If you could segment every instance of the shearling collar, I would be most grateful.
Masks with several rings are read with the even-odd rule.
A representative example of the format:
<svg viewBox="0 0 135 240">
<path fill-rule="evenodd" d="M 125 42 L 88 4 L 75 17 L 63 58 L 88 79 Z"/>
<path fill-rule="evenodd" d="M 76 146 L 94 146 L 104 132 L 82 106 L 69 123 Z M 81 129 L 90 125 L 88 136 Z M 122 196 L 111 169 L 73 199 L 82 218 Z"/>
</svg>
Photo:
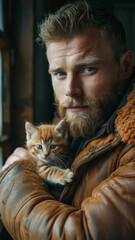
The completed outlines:
<svg viewBox="0 0 135 240">
<path fill-rule="evenodd" d="M 123 107 L 118 111 L 118 115 L 115 121 L 116 128 L 119 133 L 121 137 L 123 142 L 125 142 L 129 144 L 135 144 L 135 84 L 134 87 L 132 91 L 129 95 L 127 99 L 127 102 L 124 107 Z"/>
<path fill-rule="evenodd" d="M 130 83 L 130 84 L 121 101 L 120 102 L 119 106 L 118 107 L 107 122 L 107 123 L 104 124 L 106 128 L 106 133 L 110 134 L 114 132 L 117 128 L 116 129 L 116 125 L 115 121 L 118 116 L 120 110 L 127 104 L 128 100 L 128 96 L 131 95 L 131 94 L 135 87 L 135 68 L 132 75 L 127 81 L 131 82 Z"/>
</svg>

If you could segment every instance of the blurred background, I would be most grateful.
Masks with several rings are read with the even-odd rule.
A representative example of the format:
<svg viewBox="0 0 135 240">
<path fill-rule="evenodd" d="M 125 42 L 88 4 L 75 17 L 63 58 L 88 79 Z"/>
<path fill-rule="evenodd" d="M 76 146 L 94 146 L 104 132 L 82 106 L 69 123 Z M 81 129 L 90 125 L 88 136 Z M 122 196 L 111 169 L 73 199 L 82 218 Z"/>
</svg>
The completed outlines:
<svg viewBox="0 0 135 240">
<path fill-rule="evenodd" d="M 37 44 L 36 40 L 38 31 L 38 24 L 40 24 L 48 13 L 56 10 L 64 4 L 70 1 L 67 0 L 0 0 L 0 169 L 5 160 L 14 149 L 19 146 L 24 146 L 25 142 L 25 120 L 33 122 L 36 124 L 43 122 L 50 123 L 55 115 L 55 109 L 50 76 L 48 74 L 48 64 L 45 55 L 45 49 Z M 121 21 L 125 27 L 127 38 L 128 47 L 135 53 L 135 33 L 134 29 L 135 21 L 135 0 L 103 0 L 102 5 L 106 6 L 109 10 L 113 11 Z M 99 2 L 101 6 L 101 1 L 96 1 L 92 0 L 92 2 Z"/>
</svg>

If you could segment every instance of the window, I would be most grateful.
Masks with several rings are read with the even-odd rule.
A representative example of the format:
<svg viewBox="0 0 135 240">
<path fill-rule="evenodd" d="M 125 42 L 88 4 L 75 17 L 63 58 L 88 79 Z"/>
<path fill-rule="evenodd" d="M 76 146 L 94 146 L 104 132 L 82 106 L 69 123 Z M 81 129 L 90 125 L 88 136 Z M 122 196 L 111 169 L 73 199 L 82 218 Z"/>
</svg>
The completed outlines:
<svg viewBox="0 0 135 240">
<path fill-rule="evenodd" d="M 5 30 L 4 20 L 4 7 L 3 5 L 4 1 L 0 0 L 0 168 L 1 168 L 5 160 L 8 156 L 9 154 L 9 146 L 10 126 L 10 54 L 9 41 L 8 36 Z"/>
<path fill-rule="evenodd" d="M 3 31 L 4 31 L 3 18 L 4 20 L 3 15 L 3 2 L 4 1 L 0 0 L 0 30 Z"/>
<path fill-rule="evenodd" d="M 2 137 L 2 119 L 3 121 L 2 117 L 3 118 L 2 114 L 3 116 L 2 109 L 2 52 L 0 49 L 0 137 Z"/>
</svg>

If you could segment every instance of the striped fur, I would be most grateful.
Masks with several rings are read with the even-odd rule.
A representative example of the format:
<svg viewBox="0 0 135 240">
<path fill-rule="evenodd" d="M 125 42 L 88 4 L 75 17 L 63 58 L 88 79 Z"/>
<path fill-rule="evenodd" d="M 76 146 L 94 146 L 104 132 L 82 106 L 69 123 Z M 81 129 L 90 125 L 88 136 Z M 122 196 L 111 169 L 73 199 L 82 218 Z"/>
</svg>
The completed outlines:
<svg viewBox="0 0 135 240">
<path fill-rule="evenodd" d="M 36 164 L 36 170 L 37 172 L 43 179 L 53 183 L 58 183 L 64 185 L 68 182 L 71 182 L 73 176 L 73 172 L 69 169 L 65 169 L 66 167 L 67 161 L 68 159 L 66 154 L 68 146 L 67 135 L 67 126 L 65 121 L 61 120 L 56 126 L 54 125 L 50 125 L 44 124 L 37 126 L 34 125 L 28 122 L 27 121 L 25 125 L 26 133 L 26 144 L 27 148 L 32 156 L 31 161 L 33 160 Z"/>
</svg>

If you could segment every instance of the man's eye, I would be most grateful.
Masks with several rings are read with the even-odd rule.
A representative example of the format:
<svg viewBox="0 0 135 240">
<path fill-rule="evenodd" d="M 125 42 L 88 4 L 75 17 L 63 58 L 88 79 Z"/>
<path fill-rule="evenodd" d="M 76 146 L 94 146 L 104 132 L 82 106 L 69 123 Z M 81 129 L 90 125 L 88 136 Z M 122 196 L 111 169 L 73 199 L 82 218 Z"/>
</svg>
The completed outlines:
<svg viewBox="0 0 135 240">
<path fill-rule="evenodd" d="M 64 72 L 57 72 L 56 75 L 58 77 L 62 77 L 66 75 L 66 73 Z"/>
<path fill-rule="evenodd" d="M 42 148 L 42 144 L 41 146 L 40 144 L 35 147 L 39 150 L 43 149 Z"/>
<path fill-rule="evenodd" d="M 96 68 L 92 67 L 88 67 L 84 69 L 85 74 L 86 73 L 90 73 L 96 70 Z"/>
</svg>

